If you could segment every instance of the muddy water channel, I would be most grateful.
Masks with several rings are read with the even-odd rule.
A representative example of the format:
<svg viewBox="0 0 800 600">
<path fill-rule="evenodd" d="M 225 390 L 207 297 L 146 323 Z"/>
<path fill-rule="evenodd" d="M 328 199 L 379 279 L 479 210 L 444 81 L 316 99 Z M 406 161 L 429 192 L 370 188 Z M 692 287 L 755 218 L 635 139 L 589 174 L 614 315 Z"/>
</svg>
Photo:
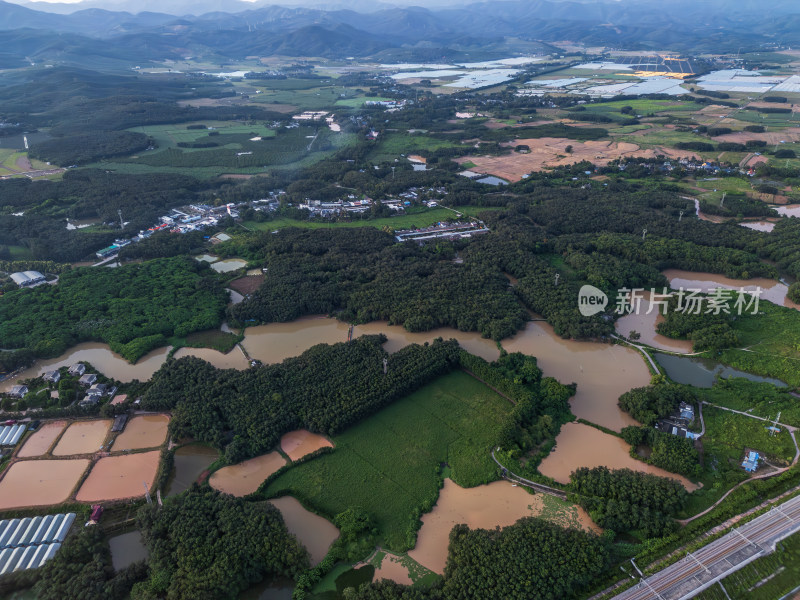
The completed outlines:
<svg viewBox="0 0 800 600">
<path fill-rule="evenodd" d="M 163 348 L 155 350 L 141 358 L 136 364 L 131 364 L 121 356 L 111 351 L 108 345 L 99 343 L 83 343 L 75 346 L 58 358 L 36 362 L 33 366 L 25 370 L 19 375 L 0 384 L 0 391 L 7 391 L 19 380 L 37 377 L 48 371 L 65 366 L 70 366 L 78 362 L 87 362 L 106 376 L 124 383 L 137 379 L 141 381 L 149 380 L 166 359 L 168 348 Z"/>
<path fill-rule="evenodd" d="M 568 483 L 570 474 L 579 467 L 587 467 L 606 466 L 612 469 L 628 468 L 633 470 L 671 478 L 679 481 L 687 490 L 692 491 L 698 487 L 685 478 L 635 459 L 629 455 L 629 445 L 620 438 L 610 435 L 590 426 L 572 422 L 563 426 L 556 440 L 556 446 L 540 465 L 539 472 L 561 483 Z"/>
<path fill-rule="evenodd" d="M 141 532 L 137 530 L 108 538 L 111 553 L 112 563 L 115 571 L 119 571 L 138 561 L 148 558 L 149 554 L 142 538 Z"/>
<path fill-rule="evenodd" d="M 211 464 L 217 460 L 219 455 L 216 449 L 196 443 L 176 449 L 173 456 L 173 472 L 166 488 L 167 496 L 178 494 L 189 488 Z"/>
<path fill-rule="evenodd" d="M 178 349 L 173 356 L 177 359 L 189 356 L 193 356 L 201 359 L 220 369 L 231 369 L 244 370 L 250 367 L 247 359 L 238 347 L 236 347 L 228 353 L 224 354 L 216 350 L 207 348 L 191 348 L 186 347 Z"/>
<path fill-rule="evenodd" d="M 338 320 L 321 316 L 303 317 L 290 323 L 276 323 L 248 328 L 245 332 L 245 338 L 242 344 L 250 356 L 267 364 L 277 363 L 287 358 L 297 356 L 317 344 L 323 343 L 332 344 L 347 341 L 349 325 Z M 399 326 L 391 326 L 384 322 L 375 322 L 367 324 L 355 326 L 353 337 L 383 333 L 388 339 L 384 347 L 390 354 L 412 343 L 420 344 L 441 337 L 445 339 L 455 338 L 468 351 L 491 361 L 499 358 L 499 350 L 494 341 L 481 338 L 478 333 L 464 332 L 449 328 L 440 328 L 426 333 L 411 333 Z"/>
<path fill-rule="evenodd" d="M 339 530 L 328 520 L 305 509 L 299 501 L 289 495 L 269 501 L 279 509 L 289 532 L 297 537 L 300 542 L 309 552 L 312 566 L 319 564 L 327 553 L 330 547 L 339 535 Z"/>
<path fill-rule="evenodd" d="M 637 310 L 618 319 L 615 325 L 616 332 L 628 339 L 632 331 L 637 331 L 640 335 L 638 342 L 660 349 L 681 353 L 690 353 L 692 349 L 692 342 L 688 340 L 675 340 L 657 333 L 657 325 L 664 320 L 664 316 L 658 311 L 662 310 L 657 303 L 660 298 L 660 292 L 658 292 L 655 305 L 651 303 L 651 293 L 648 291 L 641 294 L 643 298 Z"/>
<path fill-rule="evenodd" d="M 521 487 L 515 487 L 508 481 L 497 481 L 490 484 L 468 489 L 463 488 L 446 478 L 438 500 L 431 512 L 422 516 L 422 526 L 419 532 L 415 548 L 408 553 L 411 558 L 435 572 L 442 574 L 446 563 L 450 531 L 454 525 L 463 523 L 472 528 L 493 529 L 498 526 L 505 527 L 526 516 L 540 516 L 563 526 L 597 530 L 585 511 L 560 500 L 540 494 L 533 495 Z"/>
<path fill-rule="evenodd" d="M 636 351 L 625 346 L 566 340 L 555 335 L 551 326 L 543 322 L 529 322 L 524 330 L 508 340 L 503 341 L 503 347 L 509 352 L 521 352 L 535 357 L 545 376 L 554 377 L 564 384 L 577 383 L 577 393 L 571 401 L 572 412 L 579 417 L 618 431 L 624 427 L 637 422 L 617 407 L 619 395 L 633 388 L 648 385 L 650 378 L 650 373 L 641 355 Z M 586 448 L 587 453 L 591 454 L 591 448 Z"/>
<path fill-rule="evenodd" d="M 213 473 L 208 481 L 212 488 L 239 497 L 248 495 L 256 491 L 264 480 L 286 464 L 286 460 L 276 451 L 241 462 L 235 465 L 227 466 Z"/>
<path fill-rule="evenodd" d="M 763 278 L 755 278 L 744 280 L 731 279 L 720 275 L 686 271 L 675 269 L 668 269 L 663 272 L 673 289 L 700 289 L 702 293 L 712 293 L 714 289 L 719 287 L 730 290 L 738 290 L 743 288 L 747 291 L 752 291 L 759 287 L 762 291 L 760 298 L 776 304 L 793 308 L 800 310 L 800 305 L 791 302 L 787 297 L 788 287 L 784 284 L 774 280 Z"/>
<path fill-rule="evenodd" d="M 283 435 L 280 441 L 281 450 L 293 461 L 297 461 L 303 457 L 325 447 L 334 447 L 333 443 L 323 436 L 304 430 L 296 430 Z"/>
</svg>

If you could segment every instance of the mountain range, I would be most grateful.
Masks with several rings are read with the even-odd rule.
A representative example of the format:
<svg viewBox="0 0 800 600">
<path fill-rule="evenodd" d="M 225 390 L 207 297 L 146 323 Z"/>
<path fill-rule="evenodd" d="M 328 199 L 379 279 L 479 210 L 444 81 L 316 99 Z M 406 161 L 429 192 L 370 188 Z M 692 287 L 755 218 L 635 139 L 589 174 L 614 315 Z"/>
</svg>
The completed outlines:
<svg viewBox="0 0 800 600">
<path fill-rule="evenodd" d="M 294 6 L 263 6 L 239 0 L 209 0 L 180 4 L 184 0 L 135 2 L 138 7 L 159 8 L 174 13 L 186 9 L 226 8 L 181 16 L 164 12 L 130 12 L 87 7 L 64 15 L 0 1 L 0 40 L 3 44 L 1 58 L 67 63 L 95 56 L 101 61 L 128 63 L 197 56 L 230 61 L 253 55 L 317 56 L 334 58 L 371 56 L 394 49 L 399 57 L 421 50 L 442 49 L 437 55 L 446 56 L 473 48 L 507 47 L 509 40 L 532 42 L 577 41 L 586 44 L 645 51 L 656 50 L 735 51 L 743 45 L 747 50 L 774 43 L 788 45 L 800 43 L 800 4 L 794 0 L 773 0 L 767 12 L 759 0 L 661 0 L 580 2 L 573 0 L 514 0 L 428 8 L 390 5 L 356 0 L 314 8 Z M 129 0 L 119 0 L 114 6 L 130 6 Z M 63 6 L 43 6 L 61 11 Z"/>
</svg>

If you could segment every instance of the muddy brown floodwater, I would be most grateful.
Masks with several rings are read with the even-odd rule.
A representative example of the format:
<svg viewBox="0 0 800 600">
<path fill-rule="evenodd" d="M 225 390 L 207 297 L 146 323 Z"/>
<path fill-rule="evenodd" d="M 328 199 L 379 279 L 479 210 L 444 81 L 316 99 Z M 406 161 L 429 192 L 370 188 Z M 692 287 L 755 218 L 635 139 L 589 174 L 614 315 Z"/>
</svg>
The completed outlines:
<svg viewBox="0 0 800 600">
<path fill-rule="evenodd" d="M 83 343 L 75 346 L 56 359 L 38 361 L 31 367 L 23 371 L 19 375 L 0 384 L 0 391 L 7 391 L 20 380 L 37 377 L 47 371 L 56 369 L 63 366 L 70 366 L 78 362 L 88 362 L 103 374 L 124 383 L 137 379 L 141 381 L 149 380 L 165 361 L 169 348 L 161 348 L 153 351 L 144 356 L 135 364 L 131 364 L 121 356 L 111 351 L 109 346 L 101 343 Z"/>
<path fill-rule="evenodd" d="M 329 521 L 305 509 L 299 501 L 290 495 L 270 500 L 270 503 L 280 510 L 289 533 L 293 534 L 308 551 L 311 558 L 311 566 L 315 566 L 321 562 L 327 553 L 330 547 L 339 535 L 339 530 Z"/>
<path fill-rule="evenodd" d="M 326 438 L 320 435 L 312 433 L 306 430 L 296 430 L 283 435 L 280 441 L 280 445 L 281 449 L 292 461 L 296 461 L 305 456 L 325 447 L 334 447 L 333 443 Z"/>
<path fill-rule="evenodd" d="M 745 280 L 732 279 L 719 275 L 709 273 L 693 272 L 675 269 L 668 269 L 663 272 L 673 289 L 699 289 L 704 293 L 712 293 L 714 289 L 720 287 L 731 290 L 738 290 L 743 287 L 746 291 L 752 291 L 759 287 L 762 291 L 759 298 L 781 306 L 793 308 L 800 310 L 800 305 L 794 303 L 787 298 L 788 286 L 775 280 L 763 278 L 753 278 Z"/>
<path fill-rule="evenodd" d="M 675 340 L 657 333 L 656 326 L 665 319 L 660 311 L 662 310 L 657 304 L 651 305 L 651 293 L 647 291 L 642 294 L 643 299 L 640 304 L 638 311 L 633 312 L 618 319 L 615 324 L 616 331 L 621 335 L 627 338 L 633 330 L 640 334 L 639 342 L 661 349 L 685 354 L 692 352 L 692 342 L 688 340 Z M 656 290 L 657 295 L 661 295 L 661 290 Z"/>
<path fill-rule="evenodd" d="M 67 500 L 89 464 L 89 459 L 74 459 L 70 460 L 40 460 L 20 461 L 11 465 L 0 482 L 0 510 L 30 506 L 44 506 L 58 504 Z"/>
<path fill-rule="evenodd" d="M 53 456 L 67 456 L 81 454 L 90 454 L 99 451 L 108 434 L 112 421 L 104 418 L 104 420 L 78 421 L 71 424 L 64 433 L 52 452 Z"/>
<path fill-rule="evenodd" d="M 153 485 L 160 458 L 160 451 L 151 451 L 117 456 L 103 457 L 96 462 L 77 494 L 75 499 L 80 502 L 90 502 L 141 497 L 145 495 L 144 483 L 150 491 Z"/>
<path fill-rule="evenodd" d="M 577 383 L 577 391 L 571 402 L 571 409 L 576 416 L 617 431 L 636 422 L 617 406 L 619 396 L 633 388 L 649 385 L 650 373 L 642 357 L 637 351 L 625 346 L 562 339 L 556 335 L 549 324 L 537 321 L 528 323 L 525 329 L 513 337 L 501 343 L 508 352 L 521 352 L 535 357 L 545 376 L 554 377 L 563 384 Z"/>
<path fill-rule="evenodd" d="M 250 459 L 234 465 L 224 467 L 213 473 L 208 481 L 212 488 L 239 497 L 248 495 L 256 491 L 263 481 L 287 463 L 285 459 L 277 452 L 273 452 Z"/>
<path fill-rule="evenodd" d="M 276 323 L 248 328 L 245 332 L 245 338 L 242 344 L 250 356 L 267 364 L 277 363 L 287 358 L 297 356 L 317 344 L 323 343 L 332 344 L 347 341 L 349 325 L 338 320 L 321 316 L 309 316 L 287 323 Z M 482 338 L 479 334 L 472 332 L 463 332 L 450 328 L 441 328 L 421 333 L 411 333 L 399 326 L 391 326 L 384 322 L 374 322 L 354 327 L 353 337 L 383 333 L 388 339 L 384 347 L 388 352 L 392 353 L 412 343 L 422 344 L 440 337 L 447 339 L 454 338 L 458 340 L 461 346 L 470 352 L 491 361 L 499 359 L 499 349 L 494 341 Z"/>
<path fill-rule="evenodd" d="M 455 524 L 466 524 L 471 528 L 493 529 L 498 526 L 505 527 L 526 516 L 540 516 L 564 526 L 569 526 L 598 531 L 588 515 L 580 508 L 554 498 L 545 498 L 540 494 L 533 495 L 521 487 L 516 487 L 507 481 L 497 481 L 487 485 L 465 489 L 446 478 L 438 500 L 431 512 L 421 516 L 422 523 L 415 548 L 407 554 L 419 563 L 435 572 L 442 574 L 447 560 L 450 531 Z"/>
<path fill-rule="evenodd" d="M 628 468 L 632 470 L 648 473 L 677 480 L 690 492 L 699 487 L 680 475 L 674 474 L 632 458 L 629 453 L 629 445 L 621 439 L 584 424 L 572 422 L 564 425 L 556 439 L 556 446 L 542 462 L 538 469 L 540 473 L 561 483 L 568 484 L 570 474 L 580 467 L 593 468 L 599 466 L 605 466 L 612 469 Z"/>
<path fill-rule="evenodd" d="M 64 429 L 66 425 L 66 421 L 56 421 L 41 425 L 39 429 L 31 435 L 17 454 L 18 458 L 38 457 L 46 453 Z"/>
<path fill-rule="evenodd" d="M 169 415 L 142 415 L 136 416 L 129 420 L 123 432 L 117 436 L 112 446 L 113 452 L 131 449 L 153 448 L 161 445 L 166 440 L 169 421 Z"/>
<path fill-rule="evenodd" d="M 201 359 L 220 369 L 228 369 L 233 368 L 239 370 L 244 370 L 250 367 L 249 362 L 238 347 L 225 354 L 213 349 L 203 348 L 189 348 L 186 347 L 178 349 L 173 356 L 177 359 L 188 356 L 193 356 Z"/>
</svg>

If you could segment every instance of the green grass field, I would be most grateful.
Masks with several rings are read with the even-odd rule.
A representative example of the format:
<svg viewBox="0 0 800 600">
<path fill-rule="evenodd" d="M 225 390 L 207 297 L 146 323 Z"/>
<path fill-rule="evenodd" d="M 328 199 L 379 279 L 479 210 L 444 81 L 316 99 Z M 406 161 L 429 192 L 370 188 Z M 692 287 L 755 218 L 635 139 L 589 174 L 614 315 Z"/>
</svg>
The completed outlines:
<svg viewBox="0 0 800 600">
<path fill-rule="evenodd" d="M 252 134 L 263 137 L 274 137 L 277 133 L 261 124 L 246 124 L 230 121 L 203 121 L 201 122 L 161 125 L 143 126 L 132 128 L 128 131 L 143 133 L 153 138 L 157 143 L 159 150 L 177 147 L 178 143 L 194 142 L 206 138 L 210 141 L 214 140 L 213 136 L 209 137 L 210 130 L 206 129 L 188 129 L 187 126 L 200 124 L 212 127 L 218 132 L 220 136 L 237 134 Z M 198 149 L 182 149 L 187 152 Z"/>
<path fill-rule="evenodd" d="M 330 228 L 373 227 L 379 228 L 388 227 L 395 230 L 409 229 L 415 227 L 420 228 L 428 226 L 444 220 L 452 220 L 458 218 L 453 210 L 442 208 L 425 209 L 417 208 L 396 216 L 366 220 L 360 220 L 337 222 L 301 221 L 285 218 L 278 218 L 271 221 L 261 222 L 247 221 L 242 224 L 247 228 L 265 231 L 272 231 L 287 227 L 297 227 L 313 229 Z M 466 216 L 475 216 L 481 212 L 488 211 L 503 210 L 499 207 L 459 206 L 456 211 Z"/>
<path fill-rule="evenodd" d="M 664 114 L 695 112 L 703 107 L 693 102 L 685 102 L 678 100 L 623 99 L 612 101 L 585 105 L 584 114 L 600 114 L 615 118 L 626 119 L 636 115 Z M 625 115 L 619 111 L 627 105 L 633 109 L 631 114 Z"/>
<path fill-rule="evenodd" d="M 408 155 L 425 150 L 432 151 L 441 148 L 458 147 L 461 143 L 433 138 L 422 134 L 390 133 L 378 140 L 369 157 L 374 163 L 392 162 L 402 154 Z"/>
<path fill-rule="evenodd" d="M 290 493 L 331 517 L 355 505 L 368 512 L 378 527 L 382 544 L 393 550 L 404 551 L 413 545 L 420 512 L 430 510 L 438 497 L 441 464 L 446 462 L 452 470 L 452 479 L 465 487 L 478 485 L 495 479 L 495 467 L 489 452 L 501 423 L 512 408 L 510 403 L 479 382 L 462 372 L 454 372 L 441 378 L 413 394 L 393 404 L 334 438 L 335 451 L 293 468 L 271 483 L 266 490 L 267 497 Z"/>
<path fill-rule="evenodd" d="M 744 314 L 735 321 L 733 326 L 739 335 L 741 347 L 748 350 L 725 350 L 716 358 L 721 362 L 751 373 L 776 378 L 793 386 L 800 386 L 800 312 L 790 308 L 780 307 L 768 302 L 761 302 L 759 306 L 759 315 Z"/>
<path fill-rule="evenodd" d="M 781 466 L 789 465 L 795 454 L 795 449 L 788 432 L 784 431 L 779 434 L 771 436 L 764 422 L 709 406 L 704 406 L 703 413 L 707 431 L 702 440 L 706 452 L 713 453 L 721 460 L 723 457 L 741 463 L 745 448 L 750 448 L 758 451 L 769 460 L 785 463 Z"/>
</svg>

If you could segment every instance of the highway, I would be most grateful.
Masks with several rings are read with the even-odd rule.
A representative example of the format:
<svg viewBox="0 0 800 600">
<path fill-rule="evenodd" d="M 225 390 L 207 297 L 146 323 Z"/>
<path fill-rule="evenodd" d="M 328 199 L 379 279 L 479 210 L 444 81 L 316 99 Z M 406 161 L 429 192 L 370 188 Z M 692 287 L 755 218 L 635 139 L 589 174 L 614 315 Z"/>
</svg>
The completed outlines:
<svg viewBox="0 0 800 600">
<path fill-rule="evenodd" d="M 725 577 L 760 557 L 774 551 L 777 542 L 800 530 L 800 495 L 772 508 L 768 512 L 737 528 L 717 540 L 686 556 L 679 561 L 641 581 L 633 587 L 614 597 L 618 600 L 688 600 Z"/>
</svg>

